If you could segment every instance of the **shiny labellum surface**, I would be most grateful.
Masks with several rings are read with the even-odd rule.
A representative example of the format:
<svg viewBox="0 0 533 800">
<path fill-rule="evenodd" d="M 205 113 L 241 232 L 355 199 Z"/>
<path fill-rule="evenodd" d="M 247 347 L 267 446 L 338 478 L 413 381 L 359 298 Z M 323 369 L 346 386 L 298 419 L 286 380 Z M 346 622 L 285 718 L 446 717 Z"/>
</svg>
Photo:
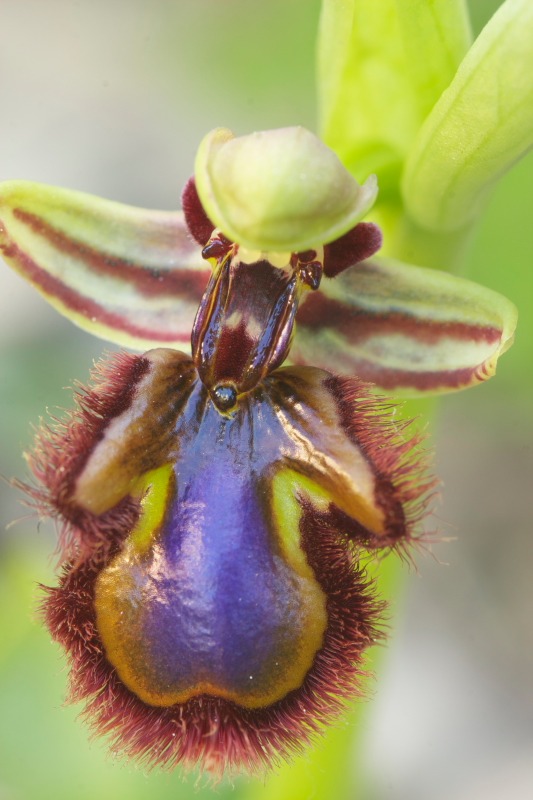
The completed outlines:
<svg viewBox="0 0 533 800">
<path fill-rule="evenodd" d="M 71 698 L 86 700 L 87 712 L 97 730 L 111 734 L 115 748 L 153 764 L 195 763 L 219 772 L 227 768 L 256 769 L 299 749 L 358 692 L 364 650 L 377 638 L 378 603 L 358 561 L 369 550 L 402 546 L 409 541 L 429 487 L 412 456 L 413 445 L 393 423 L 391 413 L 357 379 L 341 379 L 311 368 L 278 368 L 252 391 L 241 397 L 234 412 L 220 413 L 188 357 L 173 350 L 153 350 L 141 357 L 121 355 L 99 368 L 96 385 L 79 399 L 80 409 L 65 427 L 41 434 L 31 464 L 43 488 L 33 495 L 64 521 L 63 549 L 64 571 L 59 587 L 48 590 L 43 608 L 49 629 L 71 655 Z"/>
</svg>

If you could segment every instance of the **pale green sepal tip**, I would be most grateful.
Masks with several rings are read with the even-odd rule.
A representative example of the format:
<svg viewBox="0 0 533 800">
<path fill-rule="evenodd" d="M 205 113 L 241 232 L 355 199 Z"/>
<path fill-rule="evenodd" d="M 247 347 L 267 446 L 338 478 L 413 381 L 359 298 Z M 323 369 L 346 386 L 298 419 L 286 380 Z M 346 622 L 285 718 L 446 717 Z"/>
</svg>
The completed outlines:
<svg viewBox="0 0 533 800">
<path fill-rule="evenodd" d="M 300 126 L 254 133 L 236 139 L 228 129 L 219 128 L 208 134 L 200 145 L 195 162 L 195 176 L 198 193 L 204 208 L 211 221 L 230 239 L 247 248 L 262 251 L 295 252 L 333 241 L 354 227 L 370 209 L 377 196 L 377 178 L 372 176 L 361 186 L 344 167 L 336 155 L 319 138 Z"/>
</svg>

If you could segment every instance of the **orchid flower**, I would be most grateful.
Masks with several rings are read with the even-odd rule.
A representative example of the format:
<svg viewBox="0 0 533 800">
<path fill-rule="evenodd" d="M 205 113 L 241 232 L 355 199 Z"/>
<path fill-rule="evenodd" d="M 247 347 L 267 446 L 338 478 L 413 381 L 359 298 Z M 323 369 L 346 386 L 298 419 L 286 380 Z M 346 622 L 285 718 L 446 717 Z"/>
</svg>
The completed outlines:
<svg viewBox="0 0 533 800">
<path fill-rule="evenodd" d="M 72 700 L 83 700 L 96 731 L 111 735 L 114 748 L 153 765 L 197 764 L 210 771 L 262 769 L 300 750 L 361 691 L 365 650 L 379 638 L 383 605 L 364 566 L 370 557 L 391 551 L 409 555 L 435 488 L 420 441 L 396 415 L 394 404 L 373 389 L 416 396 L 467 388 L 493 376 L 498 358 L 513 341 L 516 308 L 499 294 L 432 267 L 444 258 L 456 259 L 489 186 L 531 144 L 530 79 L 512 72 L 504 96 L 489 83 L 510 54 L 524 51 L 533 16 L 521 0 L 508 0 L 458 66 L 468 46 L 468 27 L 461 2 L 399 3 L 345 2 L 325 0 L 320 35 L 320 80 L 323 141 L 299 126 L 237 137 L 224 128 L 215 130 L 200 143 L 193 177 L 183 189 L 182 212 L 146 211 L 64 189 L 13 181 L 0 186 L 0 248 L 6 261 L 76 324 L 98 336 L 145 353 L 122 353 L 98 365 L 91 386 L 77 395 L 77 409 L 59 426 L 42 428 L 29 461 L 36 483 L 26 488 L 38 510 L 59 519 L 61 576 L 42 604 L 47 626 L 70 656 Z M 425 70 L 403 71 L 401 60 L 414 54 Z M 373 94 L 374 69 L 386 75 L 379 98 Z M 403 259 L 431 252 L 431 263 L 414 265 Z M 421 12 L 417 26 L 412 24 L 413 5 Z"/>
</svg>

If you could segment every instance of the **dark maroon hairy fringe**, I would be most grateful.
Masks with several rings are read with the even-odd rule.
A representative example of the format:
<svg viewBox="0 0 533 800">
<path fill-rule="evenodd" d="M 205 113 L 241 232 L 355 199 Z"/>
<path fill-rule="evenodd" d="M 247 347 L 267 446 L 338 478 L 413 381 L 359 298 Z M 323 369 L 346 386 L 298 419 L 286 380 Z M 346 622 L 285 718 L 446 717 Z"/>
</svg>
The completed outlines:
<svg viewBox="0 0 533 800">
<path fill-rule="evenodd" d="M 368 532 L 345 516 L 342 529 L 362 544 L 370 548 L 394 549 L 403 557 L 411 559 L 410 544 L 427 541 L 428 535 L 417 531 L 420 522 L 428 516 L 429 510 L 437 493 L 439 482 L 432 474 L 430 456 L 423 446 L 426 437 L 420 432 L 412 434 L 408 431 L 414 420 L 397 420 L 391 415 L 399 404 L 374 393 L 372 385 L 354 377 L 331 376 L 324 382 L 335 398 L 344 428 L 352 441 L 362 450 L 377 476 L 377 500 L 388 520 L 387 533 L 383 536 L 368 537 Z"/>
<path fill-rule="evenodd" d="M 301 527 L 303 544 L 311 566 L 327 596 L 328 626 L 323 645 L 301 687 L 269 707 L 250 710 L 220 698 L 201 696 L 167 708 L 149 707 L 126 688 L 106 658 L 96 627 L 94 607 L 94 585 L 103 564 L 86 562 L 75 569 L 67 565 L 58 588 L 45 588 L 47 596 L 42 605 L 42 612 L 52 635 L 67 651 L 71 666 L 69 702 L 86 701 L 84 713 L 95 735 L 109 734 L 112 752 L 139 759 L 144 766 L 172 768 L 179 764 L 205 769 L 219 776 L 224 772 L 243 771 L 258 772 L 301 750 L 346 708 L 348 701 L 362 694 L 361 678 L 366 675 L 362 667 L 363 651 L 382 637 L 377 625 L 385 606 L 375 598 L 372 585 L 358 565 L 358 550 L 339 532 L 334 514 L 317 512 L 310 506 L 304 506 Z M 119 549 L 124 530 L 115 534 L 114 549 Z"/>
<path fill-rule="evenodd" d="M 80 562 L 93 557 L 101 550 L 108 551 L 115 530 L 131 530 L 138 516 L 138 504 L 128 497 L 110 511 L 97 517 L 71 505 L 71 497 L 76 479 L 91 452 L 101 439 L 105 429 L 111 420 L 125 411 L 131 403 L 133 390 L 149 367 L 149 362 L 141 356 L 119 353 L 99 362 L 91 373 L 91 388 L 77 386 L 74 410 L 66 413 L 63 419 L 55 420 L 53 425 L 42 426 L 37 433 L 33 451 L 27 456 L 28 465 L 39 485 L 16 484 L 30 496 L 30 504 L 42 515 L 57 520 L 59 525 L 58 553 L 60 562 L 69 561 Z"/>
<path fill-rule="evenodd" d="M 376 399 L 368 385 L 354 378 L 329 377 L 325 383 L 335 398 L 346 434 L 360 446 L 381 477 L 378 492 L 391 524 L 389 534 L 378 542 L 361 539 L 348 518 L 334 506 L 320 513 L 303 496 L 300 530 L 307 559 L 327 597 L 328 624 L 323 643 L 301 687 L 267 708 L 247 709 L 222 698 L 203 696 L 165 708 L 148 706 L 125 686 L 107 659 L 96 626 L 93 591 L 99 574 L 119 550 L 137 518 L 137 504 L 128 499 L 100 518 L 72 508 L 69 502 L 73 481 L 110 420 L 129 406 L 132 391 L 149 365 L 143 357 L 119 354 L 95 370 L 95 388 L 78 391 L 77 409 L 55 429 L 45 428 L 38 436 L 36 452 L 28 460 L 43 489 L 30 489 L 32 500 L 39 510 L 66 519 L 61 536 L 62 561 L 66 561 L 58 588 L 47 588 L 41 611 L 52 636 L 66 648 L 71 667 L 69 701 L 85 701 L 84 714 L 95 734 L 108 734 L 113 752 L 139 759 L 143 765 L 172 768 L 178 765 L 203 768 L 220 776 L 225 770 L 259 772 L 302 750 L 362 692 L 363 654 L 367 648 L 382 636 L 378 625 L 385 609 L 360 563 L 370 548 L 404 548 L 413 537 L 413 527 L 424 512 L 435 482 L 424 477 L 425 463 L 419 447 L 420 436 L 405 437 L 405 424 L 392 421 L 388 401 Z"/>
</svg>

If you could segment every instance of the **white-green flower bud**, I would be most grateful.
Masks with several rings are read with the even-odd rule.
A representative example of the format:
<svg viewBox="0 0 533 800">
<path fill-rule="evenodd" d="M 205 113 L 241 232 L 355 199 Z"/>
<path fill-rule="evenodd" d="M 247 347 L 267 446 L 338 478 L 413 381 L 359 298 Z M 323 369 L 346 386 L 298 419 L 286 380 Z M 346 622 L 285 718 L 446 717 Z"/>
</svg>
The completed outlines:
<svg viewBox="0 0 533 800">
<path fill-rule="evenodd" d="M 373 205 L 377 194 L 377 180 L 373 175 L 361 186 L 344 167 L 335 154 L 313 134 L 300 126 L 255 133 L 237 138 L 227 129 L 216 129 L 206 136 L 199 147 L 195 167 L 195 178 L 200 199 L 209 218 L 230 239 L 248 248 L 263 251 L 299 251 L 335 240 L 355 226 Z"/>
</svg>

